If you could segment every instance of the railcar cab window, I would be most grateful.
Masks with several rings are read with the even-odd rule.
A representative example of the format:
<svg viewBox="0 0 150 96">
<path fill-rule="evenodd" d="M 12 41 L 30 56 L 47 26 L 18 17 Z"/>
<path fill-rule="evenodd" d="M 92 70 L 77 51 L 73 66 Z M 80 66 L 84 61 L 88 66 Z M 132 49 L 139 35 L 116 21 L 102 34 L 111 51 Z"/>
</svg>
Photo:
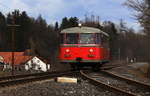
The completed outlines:
<svg viewBox="0 0 150 96">
<path fill-rule="evenodd" d="M 81 33 L 80 36 L 80 44 L 94 44 L 94 34 L 87 33 L 89 34 L 85 33 Z"/>
<path fill-rule="evenodd" d="M 78 34 L 76 33 L 67 33 L 66 36 L 66 44 L 78 44 Z"/>
<path fill-rule="evenodd" d="M 80 44 L 99 44 L 100 42 L 100 34 L 96 33 L 97 34 L 91 33 L 81 33 L 80 36 Z"/>
<path fill-rule="evenodd" d="M 100 33 L 67 33 L 65 34 L 61 34 L 61 44 L 100 44 L 101 42 L 101 40 Z"/>
</svg>

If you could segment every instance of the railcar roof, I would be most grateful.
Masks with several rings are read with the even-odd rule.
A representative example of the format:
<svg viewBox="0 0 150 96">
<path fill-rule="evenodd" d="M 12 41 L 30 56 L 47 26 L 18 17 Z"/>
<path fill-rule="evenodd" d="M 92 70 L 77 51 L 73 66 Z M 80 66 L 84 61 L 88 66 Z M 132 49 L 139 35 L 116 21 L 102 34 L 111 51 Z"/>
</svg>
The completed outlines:
<svg viewBox="0 0 150 96">
<path fill-rule="evenodd" d="M 110 36 L 108 34 L 104 32 L 97 28 L 89 27 L 71 27 L 73 28 L 68 28 L 61 31 L 61 33 L 103 33 L 105 35 Z"/>
</svg>

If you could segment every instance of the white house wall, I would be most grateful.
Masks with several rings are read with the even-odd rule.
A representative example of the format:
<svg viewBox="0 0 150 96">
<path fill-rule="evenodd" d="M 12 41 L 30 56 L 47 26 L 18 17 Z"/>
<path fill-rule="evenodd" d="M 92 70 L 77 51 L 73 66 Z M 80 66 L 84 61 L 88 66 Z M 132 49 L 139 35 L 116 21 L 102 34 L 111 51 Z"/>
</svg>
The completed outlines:
<svg viewBox="0 0 150 96">
<path fill-rule="evenodd" d="M 47 64 L 40 60 L 39 58 L 35 57 L 33 58 L 26 63 L 25 66 L 26 71 L 27 70 L 32 70 L 30 69 L 37 70 L 46 71 L 50 69 L 50 64 Z M 47 66 L 47 67 L 46 68 L 46 66 Z"/>
</svg>

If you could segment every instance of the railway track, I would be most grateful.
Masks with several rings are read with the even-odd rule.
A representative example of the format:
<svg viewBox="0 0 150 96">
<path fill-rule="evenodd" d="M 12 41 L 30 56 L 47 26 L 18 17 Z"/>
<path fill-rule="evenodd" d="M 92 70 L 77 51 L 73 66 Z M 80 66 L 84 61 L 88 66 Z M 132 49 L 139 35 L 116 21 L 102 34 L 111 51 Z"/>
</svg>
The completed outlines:
<svg viewBox="0 0 150 96">
<path fill-rule="evenodd" d="M 71 75 L 76 73 L 79 71 L 63 71 L 55 72 L 57 71 L 53 72 L 50 72 L 38 73 L 23 75 L 19 75 L 13 76 L 1 77 L 0 80 L 0 87 L 3 87 L 15 85 L 27 83 L 35 81 L 45 80 L 46 79 L 53 78 L 58 76 L 67 75 Z"/>
<path fill-rule="evenodd" d="M 114 77 L 119 79 L 124 80 L 127 82 L 131 82 L 137 85 L 139 85 L 145 87 L 149 87 L 150 90 L 150 84 L 148 84 L 134 80 L 135 79 L 126 78 L 122 76 L 115 74 L 112 72 L 110 72 L 106 70 L 104 70 L 100 71 L 106 74 Z"/>
<path fill-rule="evenodd" d="M 115 68 L 124 67 L 125 66 L 124 63 L 122 64 L 112 64 L 106 65 L 106 64 L 101 67 L 101 70 L 109 70 Z M 128 65 L 127 63 L 126 67 Z"/>
<path fill-rule="evenodd" d="M 149 85 L 141 84 L 143 83 L 138 83 L 134 81 L 128 80 L 123 78 L 117 77 L 111 74 L 104 72 L 98 72 L 100 73 L 96 72 L 84 71 L 80 71 L 82 76 L 85 78 L 90 80 L 92 82 L 97 84 L 95 85 L 100 85 L 98 86 L 103 87 L 110 91 L 116 92 L 122 95 L 129 96 L 150 96 L 150 89 Z"/>
<path fill-rule="evenodd" d="M 142 83 L 138 83 L 135 81 L 128 80 L 123 78 L 124 77 L 119 77 L 110 73 L 106 71 L 99 72 L 92 72 L 84 70 L 85 71 L 80 71 L 81 76 L 82 76 L 87 79 L 88 79 L 93 83 L 102 88 L 106 88 L 105 89 L 116 93 L 120 95 L 117 96 L 150 96 L 150 86 Z M 79 71 L 62 71 L 58 72 L 49 72 L 41 73 L 31 74 L 23 75 L 11 76 L 0 78 L 0 87 L 3 87 L 15 85 L 27 83 L 37 81 L 43 80 L 56 77 L 59 76 L 65 75 L 69 76 L 76 73 L 79 73 Z"/>
</svg>

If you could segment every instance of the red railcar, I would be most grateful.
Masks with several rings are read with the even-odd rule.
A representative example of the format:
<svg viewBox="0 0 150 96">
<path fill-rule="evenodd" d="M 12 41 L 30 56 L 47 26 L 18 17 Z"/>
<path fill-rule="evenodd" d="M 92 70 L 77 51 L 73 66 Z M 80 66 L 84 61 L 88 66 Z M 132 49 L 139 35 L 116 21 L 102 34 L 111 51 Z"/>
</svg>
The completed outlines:
<svg viewBox="0 0 150 96">
<path fill-rule="evenodd" d="M 70 64 L 73 68 L 77 67 L 86 66 L 84 65 L 89 65 L 93 67 L 95 67 L 102 66 L 100 65 L 109 61 L 109 35 L 106 33 L 96 28 L 88 27 L 71 27 L 73 28 L 68 28 L 61 31 L 61 38 L 60 53 L 60 57 L 61 63 L 66 64 Z"/>
</svg>

